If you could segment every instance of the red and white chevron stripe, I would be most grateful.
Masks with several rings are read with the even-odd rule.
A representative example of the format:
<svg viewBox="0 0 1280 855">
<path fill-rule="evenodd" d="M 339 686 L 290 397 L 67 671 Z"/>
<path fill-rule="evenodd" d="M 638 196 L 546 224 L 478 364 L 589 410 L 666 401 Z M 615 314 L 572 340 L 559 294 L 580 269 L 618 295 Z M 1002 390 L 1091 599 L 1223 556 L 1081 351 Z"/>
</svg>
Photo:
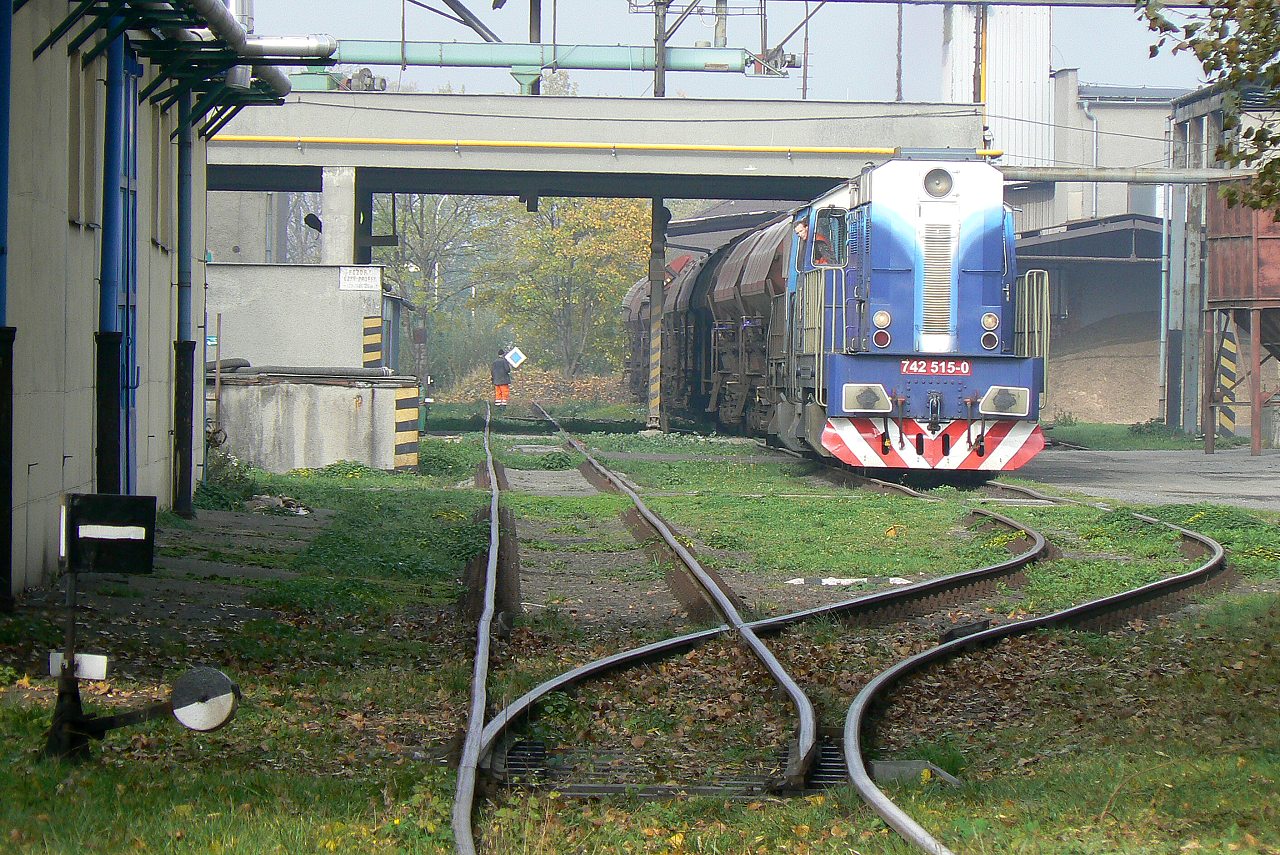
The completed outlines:
<svg viewBox="0 0 1280 855">
<path fill-rule="evenodd" d="M 1037 423 L 1021 420 L 987 421 L 982 454 L 978 450 L 977 442 L 982 423 L 959 420 L 944 423 L 936 433 L 929 433 L 921 423 L 911 419 L 904 419 L 900 429 L 897 420 L 889 421 L 889 451 L 883 452 L 881 422 L 864 418 L 830 418 L 822 434 L 822 445 L 837 458 L 850 465 L 874 468 L 1007 471 L 1018 469 L 1045 447 L 1044 434 Z M 923 454 L 918 451 L 916 435 L 923 435 Z M 943 453 L 943 436 L 949 437 L 949 453 Z"/>
</svg>

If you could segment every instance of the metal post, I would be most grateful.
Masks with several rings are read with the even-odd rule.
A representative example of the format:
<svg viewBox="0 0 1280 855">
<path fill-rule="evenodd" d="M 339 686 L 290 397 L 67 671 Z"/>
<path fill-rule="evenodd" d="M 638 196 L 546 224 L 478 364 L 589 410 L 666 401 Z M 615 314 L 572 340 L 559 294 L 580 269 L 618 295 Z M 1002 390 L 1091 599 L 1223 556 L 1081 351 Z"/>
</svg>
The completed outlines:
<svg viewBox="0 0 1280 855">
<path fill-rule="evenodd" d="M 1261 309 L 1250 309 L 1250 354 L 1249 359 L 1250 385 L 1251 433 L 1251 456 L 1260 456 L 1262 448 L 1262 407 L 1261 370 Z"/>
<path fill-rule="evenodd" d="M 126 127 L 125 62 L 125 43 L 122 35 L 113 41 L 108 50 L 107 91 L 105 121 L 103 167 L 103 204 L 100 257 L 99 330 L 95 337 L 97 348 L 96 402 L 97 406 L 97 491 L 101 493 L 118 493 L 122 490 L 121 437 L 122 380 L 121 351 L 123 339 L 119 307 L 126 255 L 124 246 L 125 142 Z"/>
<path fill-rule="evenodd" d="M 666 49 L 666 26 L 665 21 L 668 4 L 668 0 L 655 0 L 654 6 L 655 26 L 655 58 L 654 81 L 654 97 L 659 98 L 665 97 Z"/>
<path fill-rule="evenodd" d="M 118 331 L 96 333 L 96 407 L 97 411 L 96 476 L 97 493 L 119 493 L 121 486 L 121 419 L 120 400 L 121 378 L 120 356 L 123 335 Z"/>
<path fill-rule="evenodd" d="M 530 0 L 529 19 L 529 44 L 540 44 L 542 40 L 541 29 L 541 0 Z M 533 81 L 530 88 L 530 94 L 536 95 L 540 94 L 540 86 L 541 80 L 539 74 L 539 79 Z"/>
<path fill-rule="evenodd" d="M 13 565 L 13 359 L 16 328 L 0 326 L 0 612 L 12 612 L 15 605 L 13 594 L 14 582 Z"/>
<path fill-rule="evenodd" d="M 896 94 L 895 101 L 899 102 L 903 101 L 903 47 L 904 25 L 904 10 L 903 5 L 900 1 L 897 5 L 897 34 L 896 57 Z"/>
<path fill-rule="evenodd" d="M 173 511 L 180 516 L 192 519 L 195 515 L 192 498 L 195 342 L 192 338 L 192 293 L 194 245 L 193 234 L 193 144 L 191 122 L 192 95 L 187 92 L 179 100 L 177 209 L 178 219 L 177 250 L 177 280 L 178 304 L 174 346 L 175 385 L 174 394 Z"/>
<path fill-rule="evenodd" d="M 75 650 L 76 646 L 77 572 L 72 567 L 67 574 L 67 590 L 66 594 L 67 624 L 65 632 L 62 670 L 58 682 L 58 693 L 44 751 L 45 757 L 83 760 L 89 756 L 89 738 L 77 725 L 85 720 L 76 672 Z"/>
<path fill-rule="evenodd" d="M 193 502 L 194 367 L 196 342 L 192 340 L 174 341 L 175 384 L 174 393 L 174 440 L 175 446 L 173 491 L 173 510 L 175 514 L 188 519 L 196 517 Z"/>
<path fill-rule="evenodd" d="M 1216 419 L 1214 407 L 1214 400 L 1217 377 L 1216 370 L 1216 321 L 1213 310 L 1209 310 L 1203 313 L 1202 354 L 1202 386 L 1201 421 L 1204 437 L 1205 454 L 1215 454 L 1216 434 Z"/>
<path fill-rule="evenodd" d="M 654 429 L 659 428 L 662 422 L 661 405 L 662 327 L 666 271 L 665 258 L 665 228 L 663 199 L 655 196 L 652 200 L 651 227 L 651 253 L 649 265 L 650 303 L 650 357 L 649 370 L 647 426 Z"/>
</svg>

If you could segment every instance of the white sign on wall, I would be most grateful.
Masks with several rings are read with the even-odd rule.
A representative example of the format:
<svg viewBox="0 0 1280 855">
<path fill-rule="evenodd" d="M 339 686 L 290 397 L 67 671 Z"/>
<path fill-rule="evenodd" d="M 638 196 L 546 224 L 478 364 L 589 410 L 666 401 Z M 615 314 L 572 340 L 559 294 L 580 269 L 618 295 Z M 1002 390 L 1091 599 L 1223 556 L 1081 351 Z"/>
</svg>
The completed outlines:
<svg viewBox="0 0 1280 855">
<path fill-rule="evenodd" d="M 341 266 L 339 273 L 339 291 L 373 291 L 380 292 L 382 288 L 382 268 L 378 266 L 359 267 L 347 266 Z"/>
</svg>

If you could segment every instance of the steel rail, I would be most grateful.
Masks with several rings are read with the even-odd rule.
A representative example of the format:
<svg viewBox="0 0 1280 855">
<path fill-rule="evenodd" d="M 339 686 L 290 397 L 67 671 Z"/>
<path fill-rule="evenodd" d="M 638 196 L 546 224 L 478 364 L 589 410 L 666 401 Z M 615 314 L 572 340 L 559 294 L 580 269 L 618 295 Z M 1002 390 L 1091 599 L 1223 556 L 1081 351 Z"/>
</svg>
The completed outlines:
<svg viewBox="0 0 1280 855">
<path fill-rule="evenodd" d="M 484 445 L 490 487 L 489 546 L 482 613 L 478 621 L 476 651 L 472 675 L 471 695 L 466 732 L 458 768 L 452 819 L 456 851 L 461 855 L 475 855 L 476 849 L 471 822 L 471 817 L 485 721 L 490 636 L 495 610 L 496 586 L 499 545 L 499 489 L 490 442 L 489 424 L 491 415 L 490 408 L 486 405 Z"/>
<path fill-rule="evenodd" d="M 835 603 L 751 622 L 747 625 L 758 634 L 779 632 L 792 625 L 821 617 L 863 615 L 942 598 L 970 587 L 993 583 L 997 579 L 1012 575 L 1044 554 L 1047 544 L 1040 533 L 1003 515 L 983 509 L 975 509 L 974 513 L 1026 534 L 1032 542 L 1023 552 L 991 565 L 921 582 L 895 589 L 877 592 Z M 554 692 L 565 690 L 596 676 L 677 654 L 728 633 L 731 629 L 727 624 L 717 627 L 670 638 L 598 659 L 561 674 L 531 689 L 504 708 L 485 726 L 481 747 L 482 756 L 488 757 L 511 726 L 528 715 L 536 704 Z"/>
<path fill-rule="evenodd" d="M 593 456 L 582 442 L 565 432 L 553 417 L 535 403 L 534 407 L 556 426 L 597 472 L 630 498 L 638 511 L 679 558 L 710 598 L 721 614 L 788 696 L 796 710 L 799 724 L 794 751 L 790 753 L 783 775 L 785 783 L 792 787 L 801 787 L 816 754 L 818 737 L 816 713 L 812 702 L 794 679 L 743 618 L 723 590 L 706 572 L 697 560 L 676 538 L 668 526 L 652 512 L 632 489 Z"/>
<path fill-rule="evenodd" d="M 991 646 L 1002 639 L 1046 628 L 1080 628 L 1106 617 L 1180 594 L 1209 582 L 1225 570 L 1223 547 L 1212 538 L 1152 517 L 1135 513 L 1136 518 L 1177 531 L 1183 539 L 1197 541 L 1209 551 L 1211 557 L 1194 570 L 1144 585 L 1130 591 L 1092 601 L 1048 615 L 996 627 L 939 645 L 901 661 L 873 678 L 855 698 L 847 713 L 844 731 L 846 765 L 855 789 L 867 804 L 905 840 L 932 855 L 953 855 L 952 851 L 935 838 L 886 796 L 873 782 L 863 760 L 862 732 L 867 714 L 876 698 L 908 676 L 937 661 L 951 658 L 970 648 Z"/>
</svg>

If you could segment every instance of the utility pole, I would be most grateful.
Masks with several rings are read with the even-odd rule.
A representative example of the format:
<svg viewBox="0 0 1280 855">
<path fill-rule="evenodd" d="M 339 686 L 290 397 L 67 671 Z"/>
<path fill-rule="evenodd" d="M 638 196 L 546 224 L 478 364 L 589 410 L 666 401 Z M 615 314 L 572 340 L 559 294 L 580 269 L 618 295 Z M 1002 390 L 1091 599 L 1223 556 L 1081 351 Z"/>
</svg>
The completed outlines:
<svg viewBox="0 0 1280 855">
<path fill-rule="evenodd" d="M 656 429 L 662 426 L 661 368 L 662 364 L 662 327 L 666 273 L 665 250 L 666 210 L 662 196 L 651 199 L 651 251 L 649 263 L 650 351 L 648 393 L 647 428 Z M 667 37 L 666 20 L 668 0 L 654 0 L 655 26 L 655 49 L 654 98 L 665 98 L 666 41 Z"/>
<path fill-rule="evenodd" d="M 541 28 L 542 11 L 541 6 L 541 0 L 530 0 L 529 19 L 529 44 L 540 44 L 542 39 Z M 531 83 L 531 94 L 536 95 L 540 94 L 540 78 Z"/>
<path fill-rule="evenodd" d="M 897 50 L 896 101 L 900 102 L 903 101 L 903 58 L 904 12 L 903 5 L 900 1 L 897 6 Z"/>
</svg>

